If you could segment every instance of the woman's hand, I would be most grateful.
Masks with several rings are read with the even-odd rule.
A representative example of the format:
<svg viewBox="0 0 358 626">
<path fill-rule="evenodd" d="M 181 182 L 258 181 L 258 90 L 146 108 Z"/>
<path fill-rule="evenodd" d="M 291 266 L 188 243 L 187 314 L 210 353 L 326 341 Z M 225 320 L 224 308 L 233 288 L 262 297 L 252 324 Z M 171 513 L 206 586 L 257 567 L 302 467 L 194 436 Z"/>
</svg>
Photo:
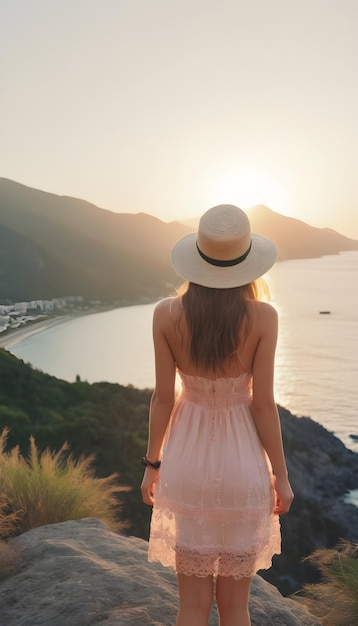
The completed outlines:
<svg viewBox="0 0 358 626">
<path fill-rule="evenodd" d="M 152 507 L 154 503 L 154 488 L 159 476 L 159 470 L 154 469 L 149 466 L 147 466 L 145 470 L 141 486 L 141 489 L 143 502 Z"/>
<path fill-rule="evenodd" d="M 276 496 L 276 502 L 274 512 L 275 514 L 282 515 L 288 513 L 290 509 L 294 496 L 291 486 L 289 482 L 288 477 L 281 478 L 274 476 L 274 483 L 273 483 Z"/>
</svg>

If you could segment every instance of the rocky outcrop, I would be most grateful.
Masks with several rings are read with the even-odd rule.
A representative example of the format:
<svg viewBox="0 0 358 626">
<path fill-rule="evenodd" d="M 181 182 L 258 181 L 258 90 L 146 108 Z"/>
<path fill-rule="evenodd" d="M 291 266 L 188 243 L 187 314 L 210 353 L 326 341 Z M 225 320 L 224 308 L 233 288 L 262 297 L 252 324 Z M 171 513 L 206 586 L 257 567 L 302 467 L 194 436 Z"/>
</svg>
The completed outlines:
<svg viewBox="0 0 358 626">
<path fill-rule="evenodd" d="M 358 489 L 358 454 L 346 448 L 340 440 L 318 423 L 307 417 L 296 417 L 284 408 L 279 407 L 285 451 L 290 479 L 295 495 L 294 501 L 289 514 L 281 518 L 283 554 L 274 558 L 274 568 L 262 574 L 286 595 L 292 593 L 301 587 L 303 583 L 317 580 L 318 575 L 312 566 L 302 559 L 318 548 L 330 548 L 336 545 L 341 538 L 354 542 L 358 542 L 358 507 L 346 502 L 346 495 L 349 491 Z"/>
<path fill-rule="evenodd" d="M 326 515 L 334 522 L 342 526 L 345 537 L 358 542 L 358 508 L 346 502 L 346 494 L 350 491 L 358 489 L 358 454 L 346 448 L 340 439 L 317 422 L 308 417 L 296 417 L 286 410 L 279 407 L 285 449 L 290 476 L 294 483 L 295 491 L 301 497 L 315 502 L 320 506 L 321 514 Z"/>
<path fill-rule="evenodd" d="M 177 606 L 176 577 L 172 570 L 147 562 L 147 542 L 137 538 L 120 536 L 114 533 L 98 519 L 88 518 L 80 521 L 72 521 L 46 526 L 32 530 L 12 540 L 11 544 L 19 553 L 16 566 L 6 579 L 0 582 L 0 625 L 5 626 L 174 626 Z M 253 581 L 251 600 L 252 626 L 318 626 L 319 622 L 295 601 L 281 596 L 277 589 L 256 575 Z M 210 626 L 216 626 L 218 622 L 214 606 L 210 619 Z"/>
</svg>

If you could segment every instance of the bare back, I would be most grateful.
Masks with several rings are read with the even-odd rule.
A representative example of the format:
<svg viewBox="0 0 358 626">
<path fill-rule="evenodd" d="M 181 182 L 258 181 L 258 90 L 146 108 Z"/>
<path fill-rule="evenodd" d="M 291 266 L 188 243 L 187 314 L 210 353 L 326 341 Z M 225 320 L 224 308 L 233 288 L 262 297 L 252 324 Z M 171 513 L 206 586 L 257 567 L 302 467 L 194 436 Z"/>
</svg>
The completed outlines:
<svg viewBox="0 0 358 626">
<path fill-rule="evenodd" d="M 189 346 L 189 332 L 184 309 L 179 297 L 164 299 L 159 305 L 162 330 L 172 354 L 176 365 L 182 372 L 194 376 L 201 376 L 209 378 L 216 378 L 215 374 L 204 369 L 195 367 L 190 359 Z M 240 348 L 237 354 L 237 358 L 231 359 L 221 377 L 236 377 L 245 372 L 252 372 L 254 359 L 260 340 L 265 329 L 265 320 L 272 310 L 271 306 L 263 302 L 251 301 L 251 323 L 247 336 L 241 339 Z"/>
</svg>

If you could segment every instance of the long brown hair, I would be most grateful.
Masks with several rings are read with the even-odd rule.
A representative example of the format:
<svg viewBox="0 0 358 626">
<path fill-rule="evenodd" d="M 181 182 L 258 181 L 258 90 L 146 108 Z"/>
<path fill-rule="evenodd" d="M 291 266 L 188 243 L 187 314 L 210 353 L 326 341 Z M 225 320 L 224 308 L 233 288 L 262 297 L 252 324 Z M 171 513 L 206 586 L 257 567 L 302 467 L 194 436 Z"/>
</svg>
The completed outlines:
<svg viewBox="0 0 358 626">
<path fill-rule="evenodd" d="M 250 321 L 250 300 L 259 299 L 255 283 L 250 283 L 240 287 L 223 289 L 209 288 L 189 282 L 185 291 L 181 297 L 188 325 L 190 340 L 190 357 L 193 365 L 215 372 L 223 371 L 227 361 L 235 356 L 240 343 L 245 337 L 249 329 Z"/>
</svg>

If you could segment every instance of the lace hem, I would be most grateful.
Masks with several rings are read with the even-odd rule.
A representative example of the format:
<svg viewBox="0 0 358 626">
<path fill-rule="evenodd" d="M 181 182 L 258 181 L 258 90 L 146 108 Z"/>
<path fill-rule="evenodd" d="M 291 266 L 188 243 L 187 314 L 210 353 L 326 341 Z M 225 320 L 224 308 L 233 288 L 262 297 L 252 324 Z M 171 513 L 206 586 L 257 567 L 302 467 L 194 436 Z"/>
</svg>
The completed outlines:
<svg viewBox="0 0 358 626">
<path fill-rule="evenodd" d="M 183 550 L 176 548 L 176 572 L 188 575 L 194 575 L 200 577 L 205 577 L 209 575 L 218 575 L 226 577 L 231 577 L 238 580 L 244 577 L 250 577 L 259 569 L 266 569 L 270 567 L 272 556 L 263 558 L 261 554 L 241 554 L 222 552 L 211 554 L 200 554 L 200 552 Z"/>
<path fill-rule="evenodd" d="M 276 548 L 271 541 L 260 553 L 239 554 L 234 552 L 225 552 L 201 553 L 198 551 L 182 549 L 177 547 L 171 556 L 159 549 L 158 545 L 153 549 L 149 551 L 148 560 L 151 562 L 159 562 L 164 566 L 173 568 L 178 573 L 190 576 L 194 575 L 198 577 L 203 578 L 210 575 L 217 576 L 231 577 L 235 580 L 240 580 L 241 578 L 253 576 L 258 570 L 271 568 L 272 562 L 272 556 L 281 553 L 280 540 Z"/>
<path fill-rule="evenodd" d="M 203 546 L 197 548 L 185 546 L 175 542 L 172 533 L 162 530 L 154 530 L 150 537 L 148 558 L 149 562 L 159 562 L 164 566 L 171 567 L 178 573 L 200 577 L 205 577 L 209 575 L 231 577 L 235 580 L 254 575 L 259 569 L 267 569 L 271 567 L 274 554 L 281 554 L 281 537 L 279 520 L 277 516 L 272 515 L 270 522 L 270 533 L 268 541 L 264 541 L 262 537 L 257 539 L 255 546 L 251 546 L 250 552 L 242 547 L 228 546 L 224 548 L 218 545 Z"/>
</svg>

